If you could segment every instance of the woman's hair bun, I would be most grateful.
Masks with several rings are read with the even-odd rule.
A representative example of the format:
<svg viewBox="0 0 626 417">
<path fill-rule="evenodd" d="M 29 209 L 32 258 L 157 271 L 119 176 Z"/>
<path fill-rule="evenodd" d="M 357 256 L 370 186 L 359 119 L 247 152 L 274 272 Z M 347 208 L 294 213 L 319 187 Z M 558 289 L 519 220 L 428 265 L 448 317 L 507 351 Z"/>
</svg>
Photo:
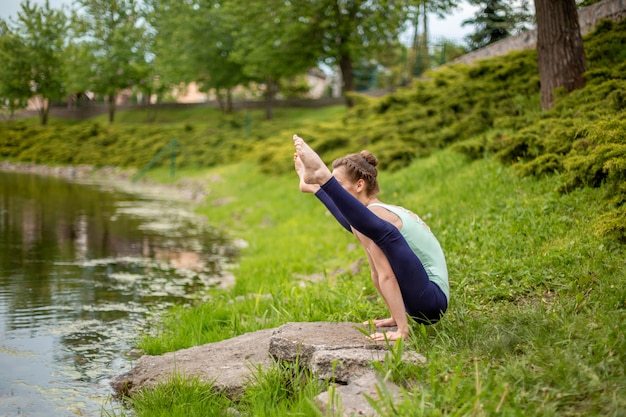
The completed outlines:
<svg viewBox="0 0 626 417">
<path fill-rule="evenodd" d="M 370 152 L 366 150 L 362 150 L 360 153 L 360 154 L 368 163 L 374 167 L 376 167 L 378 163 L 378 161 L 376 157 Z"/>
</svg>

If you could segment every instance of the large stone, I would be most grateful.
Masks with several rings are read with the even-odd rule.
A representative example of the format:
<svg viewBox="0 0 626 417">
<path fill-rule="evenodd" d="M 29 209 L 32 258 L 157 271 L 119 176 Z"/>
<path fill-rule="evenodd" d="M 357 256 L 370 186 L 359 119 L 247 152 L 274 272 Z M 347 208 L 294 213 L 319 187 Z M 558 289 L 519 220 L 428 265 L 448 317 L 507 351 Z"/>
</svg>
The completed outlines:
<svg viewBox="0 0 626 417">
<path fill-rule="evenodd" d="M 273 329 L 265 329 L 226 340 L 185 349 L 156 356 L 147 355 L 140 357 L 135 365 L 129 372 L 119 376 L 112 381 L 111 385 L 118 395 L 125 396 L 131 396 L 137 391 L 143 388 L 151 388 L 159 384 L 165 383 L 177 375 L 184 377 L 197 378 L 202 381 L 213 385 L 215 389 L 221 391 L 230 398 L 235 398 L 240 395 L 255 370 L 267 368 L 273 362 L 268 353 L 269 342 Z"/>
<path fill-rule="evenodd" d="M 238 398 L 257 372 L 267 369 L 275 362 L 297 362 L 311 371 L 317 378 L 337 383 L 351 385 L 356 382 L 350 389 L 339 386 L 336 391 L 342 396 L 344 410 L 353 408 L 355 404 L 368 404 L 363 392 L 370 396 L 377 391 L 378 381 L 373 376 L 372 362 L 384 362 L 389 344 L 374 341 L 365 335 L 363 325 L 351 323 L 312 322 L 308 323 L 288 323 L 278 328 L 258 331 L 230 339 L 156 356 L 147 355 L 139 358 L 132 370 L 114 379 L 111 385 L 119 396 L 131 396 L 139 389 L 152 387 L 169 381 L 175 376 L 195 378 L 213 385 L 214 389 L 233 399 Z M 416 364 L 422 363 L 426 360 L 416 352 L 405 351 L 401 360 Z M 323 403 L 332 399 L 322 397 L 317 400 Z M 386 390 L 396 389 L 385 383 Z"/>
<path fill-rule="evenodd" d="M 383 362 L 390 346 L 385 342 L 377 342 L 368 337 L 363 325 L 347 322 L 336 323 L 320 322 L 300 322 L 296 323 L 288 323 L 278 328 L 272 335 L 270 342 L 269 352 L 275 359 L 290 362 L 298 361 L 309 368 L 318 378 L 343 383 L 347 383 L 370 372 L 372 362 Z M 404 352 L 402 360 L 406 362 L 417 364 L 425 362 L 424 357 L 414 352 Z"/>
<path fill-rule="evenodd" d="M 295 323 L 288 323 L 280 327 L 273 332 L 270 342 L 269 351 L 272 356 L 285 361 L 292 362 L 298 359 L 302 363 L 309 363 L 314 352 L 322 350 L 326 351 L 351 348 L 371 350 L 380 350 L 386 348 L 386 344 L 372 340 L 363 332 L 364 326 L 348 322 L 335 323 L 321 322 L 299 322 Z"/>
<path fill-rule="evenodd" d="M 319 350 L 313 353 L 310 363 L 310 370 L 320 379 L 347 384 L 371 372 L 373 363 L 377 363 L 384 362 L 389 352 L 388 350 L 377 350 L 354 348 L 347 349 L 325 350 Z M 425 363 L 425 358 L 421 355 L 412 351 L 405 351 L 402 355 L 402 362 L 417 365 Z"/>
</svg>

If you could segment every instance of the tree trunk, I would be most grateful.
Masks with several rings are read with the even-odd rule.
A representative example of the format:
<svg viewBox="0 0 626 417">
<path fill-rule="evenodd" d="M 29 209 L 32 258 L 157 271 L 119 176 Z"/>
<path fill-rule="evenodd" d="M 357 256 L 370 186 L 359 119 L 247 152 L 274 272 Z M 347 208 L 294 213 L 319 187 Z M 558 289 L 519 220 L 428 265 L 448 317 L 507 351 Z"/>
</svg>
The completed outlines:
<svg viewBox="0 0 626 417">
<path fill-rule="evenodd" d="M 109 115 L 109 122 L 111 125 L 114 121 L 115 109 L 115 102 L 116 98 L 115 94 L 109 94 L 108 98 L 108 102 L 109 106 L 108 105 Z"/>
<path fill-rule="evenodd" d="M 113 121 L 115 118 L 115 94 L 111 93 L 108 98 L 107 100 L 109 103 L 109 123 L 113 125 Z"/>
<path fill-rule="evenodd" d="M 419 40 L 419 20 L 421 8 L 418 6 L 417 10 L 414 17 L 413 26 L 414 31 L 412 43 L 410 60 L 409 69 L 409 79 L 412 79 L 416 74 L 418 54 Z"/>
<path fill-rule="evenodd" d="M 274 100 L 276 93 L 278 89 L 278 83 L 272 79 L 268 77 L 266 84 L 266 89 L 267 87 L 265 98 L 266 120 L 271 120 L 273 117 L 273 108 Z"/>
<path fill-rule="evenodd" d="M 42 126 L 46 126 L 48 122 L 49 108 L 49 100 L 44 98 L 42 98 L 42 104 L 40 109 L 39 110 L 40 119 L 40 123 Z"/>
<path fill-rule="evenodd" d="M 233 111 L 232 89 L 233 88 L 228 88 L 226 94 L 226 108 L 228 113 L 231 114 Z"/>
<path fill-rule="evenodd" d="M 220 88 L 216 88 L 215 91 L 216 97 L 220 110 L 222 113 L 226 113 L 226 110 L 224 101 L 222 93 L 222 91 Z"/>
<path fill-rule="evenodd" d="M 575 0 L 534 0 L 536 12 L 537 30 L 537 47 L 538 63 L 541 86 L 541 105 L 544 110 L 552 107 L 554 103 L 553 93 L 555 88 L 564 87 L 568 92 L 585 86 L 585 80 L 583 75 L 586 70 L 586 61 Z"/>
<path fill-rule="evenodd" d="M 428 16 L 426 4 L 426 1 L 422 1 L 422 27 L 423 31 L 421 35 L 420 50 L 421 63 L 420 65 L 422 73 L 430 69 L 430 54 L 429 50 L 428 27 Z"/>
<path fill-rule="evenodd" d="M 342 54 L 340 60 L 340 68 L 343 81 L 343 92 L 346 102 L 347 107 L 350 108 L 354 106 L 354 100 L 348 95 L 346 93 L 354 91 L 354 84 L 353 67 L 352 60 L 347 52 Z"/>
</svg>

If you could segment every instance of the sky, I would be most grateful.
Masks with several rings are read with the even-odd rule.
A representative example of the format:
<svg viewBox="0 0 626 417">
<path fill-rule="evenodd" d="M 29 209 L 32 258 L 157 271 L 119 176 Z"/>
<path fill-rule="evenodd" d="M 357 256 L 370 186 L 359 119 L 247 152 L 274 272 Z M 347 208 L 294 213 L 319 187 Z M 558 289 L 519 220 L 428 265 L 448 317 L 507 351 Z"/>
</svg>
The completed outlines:
<svg viewBox="0 0 626 417">
<path fill-rule="evenodd" d="M 22 0 L 0 0 L 0 18 L 7 20 L 10 17 L 17 18 L 17 13 L 21 8 Z M 49 0 L 50 8 L 59 8 L 65 5 L 68 7 L 71 5 L 71 0 Z M 31 4 L 45 5 L 45 0 L 31 0 Z"/>
<path fill-rule="evenodd" d="M 454 14 L 447 17 L 443 20 L 434 15 L 429 16 L 428 24 L 429 26 L 429 36 L 434 38 L 443 37 L 453 39 L 461 42 L 465 36 L 469 34 L 472 30 L 471 26 L 462 27 L 461 24 L 463 20 L 473 16 L 475 8 L 462 1 L 461 5 Z M 0 18 L 7 20 L 9 17 L 16 18 L 17 13 L 20 9 L 21 0 L 0 0 Z M 51 8 L 71 7 L 71 0 L 48 0 Z M 31 4 L 37 4 L 41 5 L 45 4 L 45 0 L 31 0 Z"/>
<path fill-rule="evenodd" d="M 470 25 L 462 27 L 463 20 L 473 17 L 477 9 L 478 8 L 470 5 L 465 2 L 461 2 L 461 3 L 454 13 L 442 19 L 432 14 L 428 16 L 429 36 L 433 38 L 441 37 L 453 39 L 461 40 L 473 31 L 473 27 Z"/>
</svg>

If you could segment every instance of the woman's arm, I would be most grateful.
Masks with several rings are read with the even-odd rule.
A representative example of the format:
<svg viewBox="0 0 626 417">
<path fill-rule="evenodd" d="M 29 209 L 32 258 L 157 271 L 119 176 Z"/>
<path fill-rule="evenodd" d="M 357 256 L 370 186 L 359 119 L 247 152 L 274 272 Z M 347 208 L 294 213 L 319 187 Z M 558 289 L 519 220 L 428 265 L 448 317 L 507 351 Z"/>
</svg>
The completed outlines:
<svg viewBox="0 0 626 417">
<path fill-rule="evenodd" d="M 364 247 L 366 251 L 372 274 L 372 278 L 377 289 L 383 298 L 391 315 L 392 319 L 396 323 L 398 330 L 394 332 L 376 333 L 370 336 L 375 340 L 394 340 L 407 337 L 409 332 L 408 320 L 401 292 L 396 278 L 387 258 L 382 251 L 372 240 L 357 232 L 355 232 L 359 240 Z"/>
</svg>

